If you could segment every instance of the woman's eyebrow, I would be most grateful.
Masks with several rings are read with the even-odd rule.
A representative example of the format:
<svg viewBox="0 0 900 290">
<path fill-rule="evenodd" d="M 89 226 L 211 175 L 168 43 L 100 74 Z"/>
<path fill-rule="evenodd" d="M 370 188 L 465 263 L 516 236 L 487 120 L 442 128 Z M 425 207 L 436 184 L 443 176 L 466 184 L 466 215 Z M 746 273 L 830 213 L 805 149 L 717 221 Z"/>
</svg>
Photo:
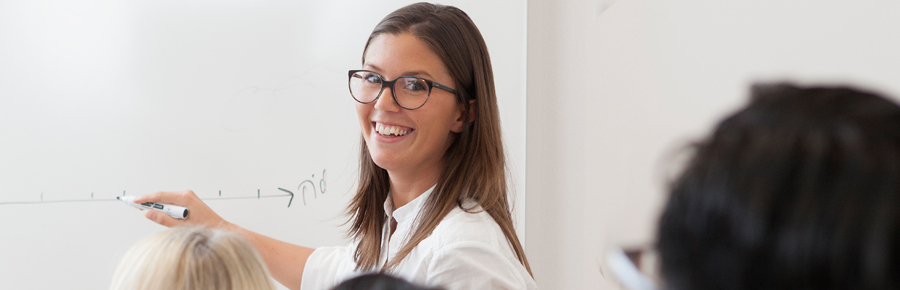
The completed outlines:
<svg viewBox="0 0 900 290">
<path fill-rule="evenodd" d="M 425 77 L 429 79 L 433 79 L 434 77 L 427 72 L 422 70 L 417 70 L 415 71 L 406 71 L 401 74 L 403 76 L 418 76 Z M 381 74 L 383 71 L 381 68 L 376 65 L 368 63 L 364 63 L 364 68 L 370 69 Z"/>
<path fill-rule="evenodd" d="M 364 63 L 364 68 L 366 67 L 372 70 L 378 72 L 382 70 L 377 66 L 372 64 L 366 63 L 365 65 Z"/>
<path fill-rule="evenodd" d="M 428 73 L 424 71 L 407 71 L 402 74 L 402 75 L 411 76 L 421 76 L 426 77 L 430 79 L 433 79 L 433 76 L 432 76 Z"/>
</svg>

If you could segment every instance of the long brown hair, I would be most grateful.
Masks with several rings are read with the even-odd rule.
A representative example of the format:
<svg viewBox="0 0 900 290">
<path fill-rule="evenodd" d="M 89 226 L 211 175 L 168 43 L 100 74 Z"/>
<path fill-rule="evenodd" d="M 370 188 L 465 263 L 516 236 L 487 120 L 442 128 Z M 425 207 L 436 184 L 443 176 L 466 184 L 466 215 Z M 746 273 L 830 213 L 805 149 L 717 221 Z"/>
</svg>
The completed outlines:
<svg viewBox="0 0 900 290">
<path fill-rule="evenodd" d="M 418 243 L 427 238 L 446 215 L 467 200 L 474 200 L 500 227 L 520 262 L 531 273 L 530 267 L 513 226 L 507 192 L 505 158 L 501 135 L 492 68 L 486 45 L 479 31 L 467 14 L 455 7 L 425 3 L 417 3 L 399 9 L 385 17 L 376 27 L 367 41 L 366 50 L 376 36 L 386 33 L 392 34 L 411 33 L 430 47 L 441 59 L 455 81 L 458 103 L 462 104 L 464 120 L 467 125 L 454 139 L 444 156 L 445 166 L 435 187 L 416 219 L 417 224 L 408 243 L 403 246 L 387 267 L 393 267 L 405 258 Z M 376 165 L 369 154 L 365 140 L 361 138 L 360 179 L 357 193 L 347 209 L 350 220 L 349 236 L 358 241 L 355 257 L 358 269 L 371 269 L 375 267 L 381 252 L 381 233 L 386 221 L 383 205 L 390 190 L 390 180 L 387 172 Z M 469 100 L 475 100 L 474 106 L 468 106 Z M 474 212 L 474 208 L 462 208 L 468 212 Z M 468 118 L 474 114 L 474 121 Z"/>
</svg>

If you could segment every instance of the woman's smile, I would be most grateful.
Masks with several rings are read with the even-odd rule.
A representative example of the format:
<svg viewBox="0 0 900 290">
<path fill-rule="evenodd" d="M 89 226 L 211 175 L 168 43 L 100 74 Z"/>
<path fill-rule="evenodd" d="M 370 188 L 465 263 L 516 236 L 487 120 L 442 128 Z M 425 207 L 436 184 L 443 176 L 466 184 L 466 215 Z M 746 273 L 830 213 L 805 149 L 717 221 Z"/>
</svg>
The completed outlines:
<svg viewBox="0 0 900 290">
<path fill-rule="evenodd" d="M 372 122 L 375 131 L 379 134 L 384 137 L 390 137 L 390 138 L 403 136 L 407 134 L 412 133 L 414 129 L 407 127 L 396 125 L 389 124 L 378 122 Z"/>
<path fill-rule="evenodd" d="M 415 131 L 415 129 L 409 127 L 392 124 L 390 123 L 373 121 L 371 129 L 372 140 L 381 143 L 397 143 L 411 138 Z"/>
</svg>

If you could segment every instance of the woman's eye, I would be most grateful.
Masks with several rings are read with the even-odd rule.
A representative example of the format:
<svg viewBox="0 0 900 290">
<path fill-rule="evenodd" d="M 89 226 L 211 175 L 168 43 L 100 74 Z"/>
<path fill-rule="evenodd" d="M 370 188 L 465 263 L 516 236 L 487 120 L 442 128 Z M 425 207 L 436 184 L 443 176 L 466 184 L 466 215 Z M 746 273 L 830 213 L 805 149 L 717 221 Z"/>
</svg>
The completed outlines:
<svg viewBox="0 0 900 290">
<path fill-rule="evenodd" d="M 378 75 L 371 73 L 364 75 L 364 79 L 368 82 L 373 83 L 379 83 L 381 82 L 381 78 Z"/>
<path fill-rule="evenodd" d="M 410 79 L 405 82 L 405 84 L 404 88 L 411 91 L 425 91 L 427 90 L 427 86 L 424 82 L 423 80 L 415 79 Z"/>
</svg>

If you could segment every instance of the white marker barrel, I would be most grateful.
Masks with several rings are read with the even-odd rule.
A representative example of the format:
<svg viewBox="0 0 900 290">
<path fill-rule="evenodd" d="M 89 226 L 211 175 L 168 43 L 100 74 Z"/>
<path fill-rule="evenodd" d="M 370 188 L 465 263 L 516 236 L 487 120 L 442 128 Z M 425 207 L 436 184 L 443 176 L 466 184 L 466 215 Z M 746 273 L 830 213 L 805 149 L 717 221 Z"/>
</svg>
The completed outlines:
<svg viewBox="0 0 900 290">
<path fill-rule="evenodd" d="M 131 206 L 141 209 L 146 209 L 158 211 L 162 212 L 174 218 L 179 219 L 186 219 L 189 212 L 187 208 L 181 206 L 159 203 L 155 203 L 149 202 L 138 204 L 132 201 L 137 197 L 131 196 L 120 196 L 116 198 Z"/>
</svg>

